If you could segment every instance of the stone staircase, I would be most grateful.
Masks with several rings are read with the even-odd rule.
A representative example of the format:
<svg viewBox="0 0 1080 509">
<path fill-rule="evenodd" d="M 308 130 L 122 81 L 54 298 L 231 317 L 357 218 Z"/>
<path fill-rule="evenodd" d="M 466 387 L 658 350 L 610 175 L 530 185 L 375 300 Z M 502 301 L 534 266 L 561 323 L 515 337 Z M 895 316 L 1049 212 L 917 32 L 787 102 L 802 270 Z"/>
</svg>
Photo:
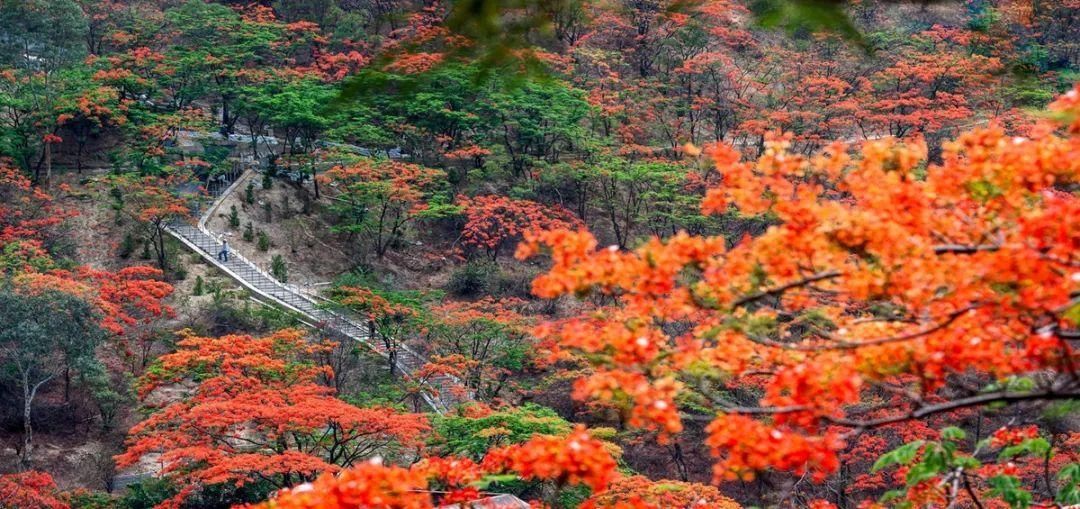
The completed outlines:
<svg viewBox="0 0 1080 509">
<path fill-rule="evenodd" d="M 178 222 L 168 226 L 169 233 L 252 292 L 253 296 L 296 313 L 304 323 L 339 340 L 358 341 L 388 360 L 391 356 L 386 343 L 379 339 L 372 323 L 368 323 L 327 308 L 328 301 L 307 293 L 295 286 L 282 283 L 231 248 L 228 262 L 216 258 L 221 248 L 218 234 L 209 230 L 206 225 L 225 197 L 235 191 L 249 170 L 245 172 L 234 171 L 226 174 L 229 186 L 220 181 L 208 187 L 217 198 L 198 219 L 196 225 Z M 462 385 L 454 377 L 440 375 L 417 381 L 423 383 L 422 399 L 435 413 L 442 414 L 462 400 L 452 388 Z M 409 378 L 426 364 L 426 358 L 398 342 L 396 346 L 394 371 Z"/>
</svg>

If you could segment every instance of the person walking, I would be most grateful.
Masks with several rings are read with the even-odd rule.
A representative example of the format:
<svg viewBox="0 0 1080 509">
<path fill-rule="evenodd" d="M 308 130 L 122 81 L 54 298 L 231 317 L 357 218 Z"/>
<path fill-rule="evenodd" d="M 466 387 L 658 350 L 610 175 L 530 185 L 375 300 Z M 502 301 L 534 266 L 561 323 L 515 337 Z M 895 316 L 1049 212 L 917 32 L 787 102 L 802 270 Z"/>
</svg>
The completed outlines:
<svg viewBox="0 0 1080 509">
<path fill-rule="evenodd" d="M 221 243 L 221 249 L 217 256 L 219 261 L 228 262 L 229 260 L 229 248 L 227 239 L 223 235 L 218 239 Z"/>
</svg>

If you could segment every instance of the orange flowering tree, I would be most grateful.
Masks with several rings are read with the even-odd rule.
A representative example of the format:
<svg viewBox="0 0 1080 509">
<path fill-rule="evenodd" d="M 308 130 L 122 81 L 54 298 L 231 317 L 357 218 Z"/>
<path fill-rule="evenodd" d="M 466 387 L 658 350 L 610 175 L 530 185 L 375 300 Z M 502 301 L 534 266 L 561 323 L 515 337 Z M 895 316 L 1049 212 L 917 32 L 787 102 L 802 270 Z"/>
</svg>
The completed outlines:
<svg viewBox="0 0 1080 509">
<path fill-rule="evenodd" d="M 23 472 L 23 473 L 0 475 L 0 508 L 23 509 L 69 509 L 69 505 L 60 495 L 54 480 L 48 473 L 33 471 Z"/>
<path fill-rule="evenodd" d="M 966 30 L 935 26 L 930 29 L 914 35 L 911 47 L 899 49 L 893 62 L 864 79 L 857 80 L 859 109 L 860 114 L 853 115 L 862 135 L 870 137 L 885 135 L 906 136 L 917 132 L 940 141 L 943 129 L 960 126 L 969 121 L 974 111 L 983 108 L 981 91 L 994 89 L 994 74 L 1002 68 L 1000 58 L 982 56 L 967 49 L 975 44 L 976 33 Z"/>
<path fill-rule="evenodd" d="M 1080 92 L 1072 91 L 1051 107 L 1069 125 L 1063 130 L 1045 124 L 1029 138 L 1012 138 L 995 126 L 970 132 L 945 145 L 941 164 L 927 164 L 922 142 L 885 139 L 865 143 L 854 155 L 837 143 L 811 158 L 789 153 L 785 137 L 771 137 L 758 161 L 741 161 L 737 151 L 717 145 L 707 151 L 723 179 L 702 202 L 705 213 L 737 212 L 745 216 L 768 215 L 772 225 L 760 235 L 729 244 L 724 238 L 678 234 L 665 241 L 653 238 L 631 252 L 599 247 L 591 233 L 560 231 L 527 234 L 517 256 L 527 259 L 547 249 L 552 269 L 534 281 L 533 293 L 546 298 L 594 293 L 611 303 L 538 327 L 537 335 L 557 345 L 556 354 L 583 354 L 593 365 L 592 372 L 575 383 L 575 398 L 627 403 L 629 424 L 657 432 L 662 439 L 683 429 L 684 419 L 708 421 L 705 443 L 716 457 L 715 480 L 750 479 L 760 470 L 776 469 L 823 480 L 839 468 L 839 454 L 851 440 L 870 429 L 985 405 L 1080 398 L 1075 348 L 1080 308 L 1080 202 L 1072 190 L 1080 178 Z M 736 383 L 758 388 L 754 397 L 730 390 Z"/>
<path fill-rule="evenodd" d="M 390 247 L 402 239 L 408 224 L 422 217 L 439 212 L 432 209 L 431 195 L 445 175 L 443 171 L 397 161 L 381 161 L 363 160 L 353 165 L 335 167 L 319 178 L 336 187 L 339 193 L 331 207 L 339 216 L 343 224 L 336 226 L 337 231 L 364 235 L 378 256 L 383 256 Z"/>
<path fill-rule="evenodd" d="M 331 299 L 347 310 L 363 317 L 371 330 L 371 338 L 377 351 L 386 356 L 391 377 L 397 374 L 398 358 L 404 348 L 405 341 L 415 330 L 418 324 L 418 311 L 420 303 L 406 295 L 402 295 L 391 292 L 381 293 L 366 288 L 350 286 L 342 286 L 332 290 L 330 294 Z"/>
<path fill-rule="evenodd" d="M 475 398 L 486 400 L 502 397 L 513 388 L 512 375 L 521 373 L 531 362 L 531 339 L 528 335 L 528 328 L 532 321 L 521 313 L 524 301 L 512 298 L 496 299 L 488 297 L 474 302 L 448 302 L 431 308 L 425 316 L 421 317 L 425 348 L 433 355 L 432 362 L 439 365 L 462 381 Z"/>
<path fill-rule="evenodd" d="M 160 176 L 140 176 L 128 174 L 111 177 L 105 181 L 114 200 L 112 207 L 119 213 L 123 213 L 132 221 L 139 239 L 152 246 L 159 269 L 163 271 L 167 270 L 167 251 L 165 242 L 168 235 L 166 228 L 173 222 L 187 218 L 190 214 L 186 199 L 176 192 L 177 187 L 189 181 L 187 175 L 179 174 Z"/>
<path fill-rule="evenodd" d="M 210 485 L 238 488 L 251 484 L 266 490 L 292 486 L 315 478 L 320 473 L 338 471 L 378 454 L 392 458 L 410 453 L 430 426 L 422 415 L 400 413 L 386 408 L 356 408 L 334 397 L 332 389 L 315 383 L 318 378 L 329 375 L 329 367 L 308 363 L 307 356 L 320 347 L 308 344 L 300 330 L 283 330 L 267 337 L 227 336 L 216 338 L 185 336 L 179 343 L 177 352 L 162 356 L 140 381 L 140 392 L 146 405 L 153 407 L 153 392 L 191 383 L 195 387 L 179 400 L 166 404 L 130 430 L 126 451 L 115 459 L 121 469 L 151 458 L 161 465 L 161 475 L 173 481 L 180 491 L 164 505 L 176 508 Z"/>
<path fill-rule="evenodd" d="M 490 195 L 473 197 L 459 196 L 456 201 L 463 209 L 466 219 L 461 236 L 462 242 L 467 246 L 478 249 L 484 249 L 492 260 L 496 259 L 500 250 L 508 241 L 519 238 L 527 230 L 575 229 L 581 227 L 582 223 L 572 212 L 558 205 L 552 206 L 545 205 L 529 200 L 515 199 L 503 196 Z"/>
<path fill-rule="evenodd" d="M 0 244 L 3 248 L 0 258 L 0 270 L 6 275 L 30 271 L 44 271 L 53 267 L 53 262 L 47 248 L 56 237 L 56 227 L 75 214 L 55 204 L 53 198 L 38 187 L 32 186 L 31 180 L 17 169 L 0 160 Z"/>
<path fill-rule="evenodd" d="M 172 292 L 172 286 L 159 280 L 162 272 L 149 267 L 130 267 L 115 271 L 106 271 L 85 266 L 67 266 L 54 258 L 51 252 L 59 226 L 75 214 L 57 205 L 52 197 L 30 183 L 30 179 L 4 164 L 0 164 L 0 257 L 0 281 L 5 328 L 0 341 L 0 363 L 4 379 L 9 377 L 22 391 L 23 436 L 20 458 L 24 465 L 30 462 L 32 445 L 32 412 L 35 399 L 55 381 L 62 379 L 68 389 L 73 375 L 77 376 L 98 406 L 103 425 L 111 425 L 119 409 L 119 397 L 95 351 L 105 337 L 123 338 L 133 327 L 173 313 L 163 302 Z"/>
<path fill-rule="evenodd" d="M 549 482 L 558 487 L 577 485 L 587 486 L 600 493 L 617 477 L 616 464 L 604 442 L 591 437 L 584 429 L 579 428 L 565 437 L 537 436 L 524 443 L 493 450 L 479 463 L 463 458 L 426 458 L 408 469 L 376 463 L 365 463 L 335 476 L 328 473 L 311 482 L 279 493 L 277 497 L 256 507 L 266 509 L 356 509 L 366 507 L 422 509 L 477 500 L 485 496 L 480 490 L 500 481 L 516 478 Z"/>
<path fill-rule="evenodd" d="M 583 508 L 602 507 L 619 507 L 641 509 L 683 507 L 706 507 L 718 509 L 737 509 L 742 506 L 720 493 L 718 489 L 712 486 L 694 483 L 671 481 L 653 481 L 643 476 L 624 476 L 611 483 L 607 490 L 592 497 L 584 504 Z"/>
</svg>

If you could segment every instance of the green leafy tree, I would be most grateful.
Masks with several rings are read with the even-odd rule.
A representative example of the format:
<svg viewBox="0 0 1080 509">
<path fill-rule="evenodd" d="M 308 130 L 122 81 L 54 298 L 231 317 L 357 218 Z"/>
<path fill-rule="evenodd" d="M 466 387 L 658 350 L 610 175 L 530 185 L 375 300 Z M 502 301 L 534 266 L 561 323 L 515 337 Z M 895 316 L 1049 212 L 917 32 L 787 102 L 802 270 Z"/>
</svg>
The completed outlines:
<svg viewBox="0 0 1080 509">
<path fill-rule="evenodd" d="M 32 295 L 17 294 L 11 287 L 0 288 L 0 320 L 4 325 L 0 330 L 0 363 L 4 377 L 14 382 L 20 389 L 22 398 L 23 440 L 19 459 L 24 466 L 29 466 L 33 447 L 32 411 L 35 398 L 44 386 L 71 369 L 86 376 L 99 376 L 104 372 L 93 352 L 105 337 L 104 331 L 100 328 L 98 315 L 90 304 L 68 293 L 53 291 Z"/>
<path fill-rule="evenodd" d="M 480 460 L 490 448 L 525 442 L 536 435 L 547 435 L 562 436 L 568 434 L 572 428 L 571 424 L 560 416 L 552 409 L 531 403 L 487 414 L 480 417 L 470 417 L 462 415 L 449 415 L 437 418 L 433 421 L 434 433 L 428 444 L 441 454 L 462 456 Z"/>
<path fill-rule="evenodd" d="M 348 167 L 336 167 L 328 171 L 322 178 L 335 184 L 340 194 L 330 207 L 340 217 L 340 224 L 334 227 L 338 231 L 364 235 L 365 242 L 370 242 L 377 255 L 382 257 L 390 247 L 403 238 L 407 225 L 419 219 L 444 216 L 457 209 L 437 200 L 436 191 L 445 175 L 442 171 L 404 162 L 388 160 L 384 161 L 363 160 Z"/>
</svg>

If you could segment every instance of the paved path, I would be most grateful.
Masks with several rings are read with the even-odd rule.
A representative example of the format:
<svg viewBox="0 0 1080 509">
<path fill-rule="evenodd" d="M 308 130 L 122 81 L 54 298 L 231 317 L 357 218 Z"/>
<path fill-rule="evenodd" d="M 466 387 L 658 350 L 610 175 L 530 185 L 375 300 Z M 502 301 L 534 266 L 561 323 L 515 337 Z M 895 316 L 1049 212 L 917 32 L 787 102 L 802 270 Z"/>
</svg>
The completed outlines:
<svg viewBox="0 0 1080 509">
<path fill-rule="evenodd" d="M 217 234 L 207 229 L 206 221 L 215 211 L 223 198 L 234 191 L 243 178 L 236 178 L 232 185 L 222 190 L 215 203 L 206 210 L 197 225 L 186 224 L 176 224 L 169 227 L 169 232 L 187 246 L 261 298 L 297 313 L 306 324 L 343 339 L 358 341 L 366 345 L 383 357 L 390 358 L 385 342 L 377 338 L 373 339 L 371 327 L 361 321 L 327 309 L 313 297 L 306 294 L 297 287 L 283 284 L 231 249 L 228 263 L 216 258 L 221 249 Z M 421 393 L 426 403 L 437 413 L 441 414 L 457 402 L 450 389 L 457 384 L 455 379 L 447 376 L 431 377 L 425 384 L 432 390 Z M 426 362 L 423 357 L 404 346 L 398 346 L 395 364 L 395 371 L 409 375 L 420 369 Z"/>
</svg>

